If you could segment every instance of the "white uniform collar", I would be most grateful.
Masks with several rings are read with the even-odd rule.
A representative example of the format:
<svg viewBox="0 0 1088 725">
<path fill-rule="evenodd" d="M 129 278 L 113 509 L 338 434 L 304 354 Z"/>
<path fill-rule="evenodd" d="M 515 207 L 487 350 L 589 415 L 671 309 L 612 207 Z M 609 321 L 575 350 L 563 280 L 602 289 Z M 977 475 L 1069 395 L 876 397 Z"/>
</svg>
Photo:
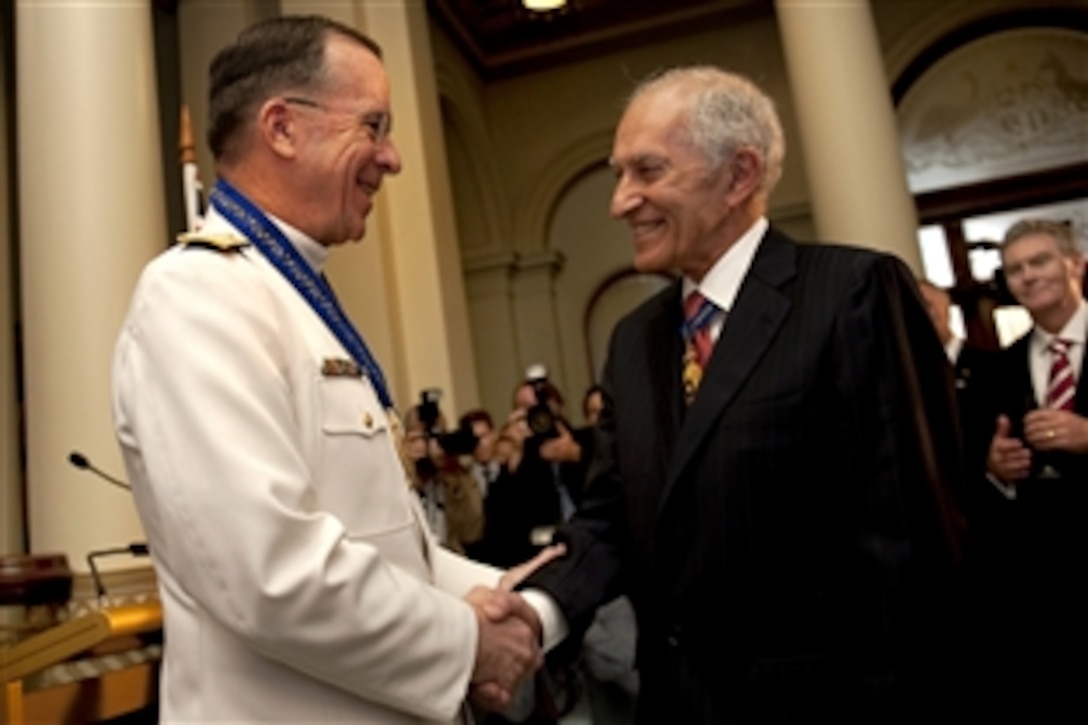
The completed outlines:
<svg viewBox="0 0 1088 725">
<path fill-rule="evenodd" d="M 328 257 L 329 249 L 311 238 L 301 231 L 266 211 L 261 210 L 268 218 L 284 235 L 316 272 L 320 273 Z M 209 209 L 200 230 L 210 234 L 217 234 L 228 233 L 246 239 L 245 235 L 218 212 L 213 204 Z"/>
</svg>

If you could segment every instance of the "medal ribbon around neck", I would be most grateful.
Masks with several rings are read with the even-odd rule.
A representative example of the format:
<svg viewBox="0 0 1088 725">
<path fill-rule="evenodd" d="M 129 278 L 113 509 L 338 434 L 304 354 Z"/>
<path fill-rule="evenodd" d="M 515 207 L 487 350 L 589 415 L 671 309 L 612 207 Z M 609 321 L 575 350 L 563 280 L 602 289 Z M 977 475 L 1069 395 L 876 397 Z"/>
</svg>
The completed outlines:
<svg viewBox="0 0 1088 725">
<path fill-rule="evenodd" d="M 380 368 L 361 337 L 340 307 L 331 289 L 323 277 L 317 273 L 276 225 L 244 195 L 223 179 L 218 179 L 209 196 L 210 201 L 225 218 L 248 237 L 253 244 L 294 287 L 323 321 L 360 367 L 365 370 L 383 406 L 389 410 L 394 407 Z"/>
</svg>

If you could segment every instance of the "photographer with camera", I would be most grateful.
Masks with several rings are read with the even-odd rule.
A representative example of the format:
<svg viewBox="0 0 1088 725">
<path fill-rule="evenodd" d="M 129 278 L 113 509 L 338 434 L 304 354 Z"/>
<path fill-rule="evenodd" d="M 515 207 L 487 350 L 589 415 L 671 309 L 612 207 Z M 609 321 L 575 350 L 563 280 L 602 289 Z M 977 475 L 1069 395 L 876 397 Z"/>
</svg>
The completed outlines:
<svg viewBox="0 0 1088 725">
<path fill-rule="evenodd" d="M 521 453 L 516 463 L 508 466 L 491 486 L 485 505 L 486 534 L 480 557 L 491 564 L 510 566 L 530 558 L 550 542 L 555 526 L 570 518 L 579 502 L 588 464 L 592 457 L 592 429 L 575 429 L 563 416 L 563 396 L 549 380 L 544 365 L 534 365 L 527 370 L 526 378 L 514 391 L 514 408 L 504 432 L 520 441 Z"/>
<path fill-rule="evenodd" d="M 411 464 L 412 484 L 418 494 L 429 525 L 437 540 L 448 549 L 461 553 L 481 539 L 484 529 L 484 517 L 482 495 L 471 472 L 461 464 L 460 456 L 470 455 L 477 445 L 471 428 L 463 428 L 447 433 L 445 419 L 439 408 L 440 390 L 428 389 L 421 393 L 420 403 L 405 414 L 405 453 Z"/>
<path fill-rule="evenodd" d="M 498 477 L 503 465 L 497 458 L 496 451 L 499 435 L 495 429 L 491 414 L 479 407 L 468 411 L 462 415 L 459 421 L 459 429 L 471 431 L 475 437 L 476 445 L 471 453 L 472 459 L 469 464 L 469 469 L 476 480 L 482 496 L 485 500 L 490 486 Z"/>
</svg>

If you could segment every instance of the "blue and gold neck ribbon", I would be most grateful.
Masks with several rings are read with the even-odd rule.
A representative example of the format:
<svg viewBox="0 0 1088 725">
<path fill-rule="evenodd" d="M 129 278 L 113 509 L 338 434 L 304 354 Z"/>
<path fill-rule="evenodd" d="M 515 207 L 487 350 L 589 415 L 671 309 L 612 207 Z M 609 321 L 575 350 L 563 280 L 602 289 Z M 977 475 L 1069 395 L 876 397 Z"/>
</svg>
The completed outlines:
<svg viewBox="0 0 1088 725">
<path fill-rule="evenodd" d="M 257 206 L 225 180 L 219 178 L 209 196 L 211 202 L 224 218 L 245 234 L 250 241 L 293 286 L 322 320 L 369 378 L 382 405 L 392 409 L 393 404 L 382 372 L 362 338 L 341 308 L 325 279 L 315 271 L 283 233 Z"/>
<path fill-rule="evenodd" d="M 681 327 L 681 335 L 685 341 L 693 339 L 696 334 L 711 322 L 712 318 L 720 308 L 711 300 L 707 299 L 697 292 L 694 292 L 690 294 L 699 294 L 700 299 L 699 304 L 693 315 L 685 320 Z"/>
</svg>

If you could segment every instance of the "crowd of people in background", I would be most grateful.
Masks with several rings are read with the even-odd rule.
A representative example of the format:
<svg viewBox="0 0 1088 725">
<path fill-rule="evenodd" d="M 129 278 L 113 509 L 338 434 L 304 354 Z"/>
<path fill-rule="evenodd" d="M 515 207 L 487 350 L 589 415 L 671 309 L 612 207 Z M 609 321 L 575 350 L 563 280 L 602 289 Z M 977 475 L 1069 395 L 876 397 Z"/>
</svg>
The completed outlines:
<svg viewBox="0 0 1088 725">
<path fill-rule="evenodd" d="M 412 473 L 412 483 L 433 534 L 445 547 L 476 560 L 505 568 L 527 561 L 550 543 L 557 527 L 571 518 L 579 504 L 593 453 L 595 424 L 603 406 L 602 387 L 591 384 L 582 397 L 582 425 L 573 422 L 566 411 L 566 396 L 545 376 L 543 366 L 536 365 L 513 387 L 511 410 L 498 417 L 481 408 L 467 410 L 451 425 L 443 410 L 433 410 L 438 391 L 423 391 L 420 402 L 404 411 L 405 451 Z M 549 671 L 554 680 L 546 702 L 530 687 L 506 713 L 488 715 L 490 723 L 516 722 L 549 723 L 575 707 L 583 695 L 597 725 L 632 722 L 639 681 L 634 665 L 635 619 L 629 603 L 623 596 L 602 609 L 577 654 L 561 653 L 561 663 Z"/>
<path fill-rule="evenodd" d="M 564 395 L 551 381 L 527 379 L 514 386 L 511 410 L 499 418 L 479 407 L 463 413 L 452 427 L 441 410 L 428 423 L 421 411 L 431 404 L 423 401 L 404 412 L 405 447 L 414 475 L 413 481 L 436 537 L 448 548 L 498 566 L 509 567 L 527 560 L 549 542 L 557 525 L 569 519 L 579 503 L 593 449 L 593 427 L 601 405 L 601 389 L 595 385 L 586 392 L 583 405 L 584 425 L 575 425 L 566 415 Z"/>
</svg>

